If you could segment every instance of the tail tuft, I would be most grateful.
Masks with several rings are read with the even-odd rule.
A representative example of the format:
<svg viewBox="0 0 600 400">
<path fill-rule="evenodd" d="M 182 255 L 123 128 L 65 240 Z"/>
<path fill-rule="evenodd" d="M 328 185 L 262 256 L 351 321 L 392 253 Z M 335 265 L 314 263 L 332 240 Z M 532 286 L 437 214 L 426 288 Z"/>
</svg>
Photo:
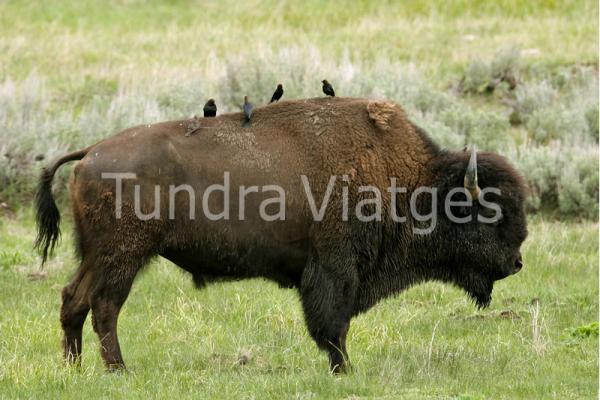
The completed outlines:
<svg viewBox="0 0 600 400">
<path fill-rule="evenodd" d="M 37 192 L 35 197 L 36 217 L 38 228 L 38 232 L 34 247 L 40 251 L 42 256 L 42 267 L 46 261 L 50 253 L 52 253 L 60 236 L 60 214 L 52 194 L 52 181 L 54 173 L 50 170 L 44 169 L 41 176 Z"/>
</svg>

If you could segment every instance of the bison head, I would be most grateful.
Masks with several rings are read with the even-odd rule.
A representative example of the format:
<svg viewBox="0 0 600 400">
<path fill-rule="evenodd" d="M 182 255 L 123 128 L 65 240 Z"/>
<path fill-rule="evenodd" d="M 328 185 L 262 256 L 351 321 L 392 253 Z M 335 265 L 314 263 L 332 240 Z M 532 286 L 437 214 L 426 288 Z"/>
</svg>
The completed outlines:
<svg viewBox="0 0 600 400">
<path fill-rule="evenodd" d="M 455 284 L 467 291 L 480 308 L 490 304 L 493 283 L 519 271 L 523 265 L 520 248 L 527 235 L 524 201 L 526 192 L 524 181 L 518 172 L 501 156 L 490 153 L 476 153 L 474 149 L 470 155 L 466 152 L 443 154 L 443 160 L 436 166 L 436 174 L 438 178 L 438 224 L 432 235 L 432 244 L 436 249 L 432 251 L 438 255 L 438 278 Z M 453 190 L 462 186 L 463 190 Z"/>
</svg>

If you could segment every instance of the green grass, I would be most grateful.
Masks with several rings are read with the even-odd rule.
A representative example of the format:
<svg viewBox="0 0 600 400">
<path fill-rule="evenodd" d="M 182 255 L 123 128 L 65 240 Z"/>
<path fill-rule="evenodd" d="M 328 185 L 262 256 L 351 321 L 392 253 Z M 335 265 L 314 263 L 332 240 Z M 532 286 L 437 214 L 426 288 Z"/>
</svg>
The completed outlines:
<svg viewBox="0 0 600 400">
<path fill-rule="evenodd" d="M 113 1 L 109 2 L 57 0 L 43 3 L 12 1 L 0 2 L 0 48 L 2 55 L 0 77 L 23 78 L 33 71 L 50 77 L 52 82 L 63 89 L 82 84 L 82 79 L 111 79 L 123 75 L 141 78 L 165 73 L 203 70 L 212 56 L 223 57 L 236 54 L 248 57 L 266 47 L 275 49 L 316 47 L 326 59 L 339 60 L 344 53 L 363 61 L 385 59 L 417 63 L 431 78 L 445 83 L 448 73 L 460 71 L 473 57 L 490 58 L 500 47 L 517 45 L 524 49 L 536 49 L 540 53 L 532 56 L 532 63 L 552 66 L 597 62 L 598 34 L 598 3 L 594 1 L 558 1 L 546 0 L 526 2 L 511 0 L 494 1 L 438 0 L 426 3 L 418 2 L 331 1 L 238 1 L 204 2 L 182 1 L 165 2 L 153 1 L 145 5 L 138 1 Z"/>
<path fill-rule="evenodd" d="M 356 370 L 348 376 L 335 377 L 328 374 L 325 354 L 319 352 L 305 330 L 297 294 L 261 280 L 216 284 L 198 292 L 188 275 L 166 261 L 155 261 L 140 274 L 120 317 L 119 334 L 129 373 L 105 374 L 99 353 L 99 344 L 88 319 L 84 328 L 84 352 L 81 371 L 61 365 L 61 331 L 59 322 L 60 292 L 77 266 L 71 252 L 72 238 L 66 234 L 55 258 L 49 263 L 47 280 L 30 281 L 28 274 L 37 272 L 37 261 L 30 248 L 34 233 L 31 215 L 18 212 L 16 220 L 0 219 L 0 233 L 4 245 L 0 260 L 0 396 L 8 398 L 172 398 L 185 397 L 208 398 L 430 398 L 595 398 L 598 391 L 598 339 L 597 334 L 598 298 L 598 225 L 594 223 L 565 223 L 532 219 L 529 238 L 524 245 L 525 268 L 518 274 L 496 284 L 492 306 L 478 312 L 463 292 L 441 284 L 421 285 L 381 304 L 353 321 L 349 337 L 349 353 Z M 241 354 L 249 355 L 249 362 L 242 366 L 236 362 Z"/>
</svg>

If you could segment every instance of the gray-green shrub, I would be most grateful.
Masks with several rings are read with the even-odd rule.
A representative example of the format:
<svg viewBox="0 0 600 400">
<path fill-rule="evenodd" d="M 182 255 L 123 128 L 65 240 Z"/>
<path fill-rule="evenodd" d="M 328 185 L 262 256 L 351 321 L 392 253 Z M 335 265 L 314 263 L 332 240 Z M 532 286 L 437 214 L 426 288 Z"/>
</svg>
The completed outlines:
<svg viewBox="0 0 600 400">
<path fill-rule="evenodd" d="M 237 111 L 246 93 L 256 105 L 266 104 L 277 82 L 283 83 L 286 91 L 284 99 L 322 96 L 319 80 L 326 78 L 332 82 L 340 96 L 387 98 L 402 104 L 411 119 L 428 131 L 441 146 L 456 150 L 475 144 L 481 150 L 501 152 L 517 165 L 524 175 L 531 189 L 530 210 L 552 209 L 563 215 L 595 218 L 598 214 L 597 198 L 598 194 L 598 77 L 593 68 L 581 67 L 562 70 L 553 75 L 528 73 L 527 80 L 521 79 L 515 91 L 505 91 L 484 101 L 476 95 L 466 96 L 432 86 L 416 67 L 383 59 L 370 63 L 352 60 L 346 53 L 339 62 L 324 59 L 317 50 L 292 48 L 275 52 L 264 48 L 251 59 L 236 56 L 221 59 L 212 54 L 201 71 L 155 76 L 148 81 L 140 81 L 134 76 L 122 77 L 105 90 L 94 84 L 84 85 L 82 90 L 92 90 L 72 97 L 60 97 L 48 90 L 42 78 L 34 75 L 18 82 L 7 79 L 0 86 L 0 198 L 29 196 L 33 190 L 39 169 L 51 159 L 71 149 L 84 147 L 127 127 L 200 114 L 203 103 L 210 97 L 216 98 L 220 113 Z M 475 85 L 479 84 L 477 68 L 487 73 L 521 68 L 514 52 L 499 53 L 491 63 L 474 62 L 466 75 Z M 519 114 L 520 123 L 511 128 L 511 114 Z M 66 179 L 68 172 L 64 170 L 58 179 Z"/>
</svg>

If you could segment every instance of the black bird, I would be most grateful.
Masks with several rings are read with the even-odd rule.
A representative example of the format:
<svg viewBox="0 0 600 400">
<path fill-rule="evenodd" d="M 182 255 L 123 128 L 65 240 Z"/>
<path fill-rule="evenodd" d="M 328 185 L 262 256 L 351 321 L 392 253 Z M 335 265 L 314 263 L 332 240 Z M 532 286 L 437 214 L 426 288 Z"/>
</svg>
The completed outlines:
<svg viewBox="0 0 600 400">
<path fill-rule="evenodd" d="M 284 92 L 282 86 L 282 84 L 278 84 L 276 89 L 272 96 L 270 103 L 275 102 L 277 102 L 282 96 Z"/>
<path fill-rule="evenodd" d="M 245 116 L 245 121 L 244 126 L 250 126 L 251 117 L 253 109 L 253 105 L 248 101 L 248 97 L 244 95 L 244 102 L 243 109 Z"/>
<path fill-rule="evenodd" d="M 214 99 L 209 99 L 206 103 L 203 108 L 204 117 L 215 117 L 217 112 L 217 107 L 215 103 Z"/>
<path fill-rule="evenodd" d="M 325 94 L 332 97 L 335 97 L 335 93 L 333 88 L 330 83 L 326 80 L 324 80 L 322 81 L 323 85 L 322 89 Z"/>
</svg>

